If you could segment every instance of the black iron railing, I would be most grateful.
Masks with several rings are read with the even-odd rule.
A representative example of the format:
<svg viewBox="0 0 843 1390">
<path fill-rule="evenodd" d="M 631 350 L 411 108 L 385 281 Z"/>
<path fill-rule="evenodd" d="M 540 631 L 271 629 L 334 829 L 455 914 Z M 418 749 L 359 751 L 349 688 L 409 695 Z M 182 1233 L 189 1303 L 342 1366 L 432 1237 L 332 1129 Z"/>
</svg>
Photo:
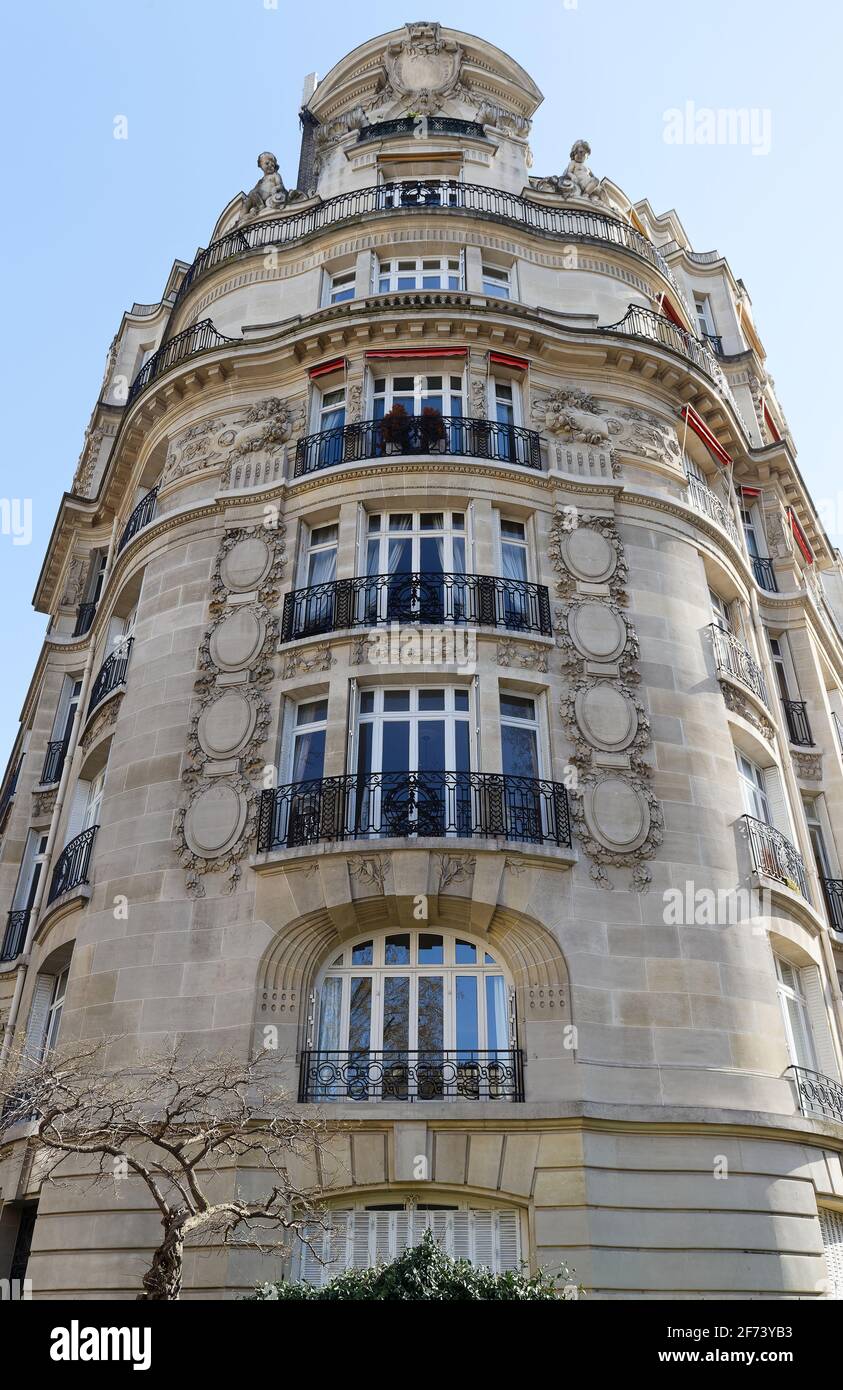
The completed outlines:
<svg viewBox="0 0 843 1390">
<path fill-rule="evenodd" d="M 51 741 L 47 745 L 46 754 L 41 776 L 41 785 L 50 785 L 59 781 L 61 776 L 69 744 L 69 738 L 65 737 L 64 739 Z"/>
<path fill-rule="evenodd" d="M 327 582 L 291 592 L 285 597 L 280 640 L 286 642 L 309 636 L 352 628 L 370 628 L 394 622 L 439 625 L 443 624 L 490 626 L 518 632 L 553 635 L 548 587 L 520 580 L 469 574 L 415 572 L 365 576 Z"/>
<path fill-rule="evenodd" d="M 752 692 L 770 709 L 770 702 L 765 677 L 759 665 L 752 655 L 734 635 L 715 622 L 709 625 L 713 646 L 716 667 L 719 674 L 725 674 L 737 680 Z"/>
<path fill-rule="evenodd" d="M 121 535 L 117 548 L 118 555 L 138 532 L 149 524 L 153 518 L 157 499 L 158 489 L 157 484 L 142 498 L 131 514 Z"/>
<path fill-rule="evenodd" d="M 189 327 L 165 342 L 142 367 L 136 376 L 128 392 L 127 405 L 131 404 L 144 389 L 163 373 L 187 358 L 222 345 L 241 341 L 219 333 L 210 319 L 204 319 Z"/>
<path fill-rule="evenodd" d="M 787 699 L 783 699 L 782 703 L 787 725 L 790 744 L 801 746 L 813 746 L 814 742 L 807 714 L 806 702 Z"/>
<path fill-rule="evenodd" d="M 759 587 L 769 592 L 778 592 L 778 586 L 772 560 L 768 557 L 749 556 L 754 577 Z"/>
<path fill-rule="evenodd" d="M 409 135 L 419 139 L 440 135 L 463 136 L 473 138 L 486 138 L 483 125 L 476 122 L 441 116 L 408 116 L 398 119 L 374 123 L 360 129 L 358 133 L 358 143 L 374 140 L 386 139 Z"/>
<path fill-rule="evenodd" d="M 799 893 L 810 903 L 810 896 L 804 862 L 798 851 L 782 832 L 769 824 L 745 814 L 741 819 L 747 836 L 752 866 L 758 873 L 782 883 Z"/>
<path fill-rule="evenodd" d="M 434 421 L 423 417 L 408 416 L 402 421 L 368 420 L 340 426 L 304 437 L 297 442 L 294 475 L 298 477 L 340 464 L 380 458 L 396 462 L 413 455 L 457 455 L 517 465 L 539 471 L 542 467 L 540 437 L 537 431 L 491 420 L 458 416 L 437 416 Z"/>
<path fill-rule="evenodd" d="M 182 280 L 175 300 L 176 306 L 201 276 L 238 255 L 297 242 L 330 227 L 352 222 L 367 214 L 423 208 L 429 212 L 466 213 L 531 230 L 556 239 L 614 245 L 629 251 L 658 270 L 682 296 L 671 271 L 660 250 L 627 223 L 583 209 L 549 207 L 496 188 L 445 179 L 393 182 L 348 192 L 299 211 L 275 218 L 257 219 L 226 234 L 199 253 Z"/>
<path fill-rule="evenodd" d="M 116 649 L 104 662 L 94 682 L 88 708 L 88 717 L 112 691 L 125 684 L 127 670 L 133 642 L 133 637 L 123 638 Z"/>
<path fill-rule="evenodd" d="M 799 1099 L 801 1113 L 806 1117 L 819 1116 L 843 1123 L 843 1084 L 837 1079 L 801 1066 L 793 1065 L 786 1069 L 793 1073 Z"/>
<path fill-rule="evenodd" d="M 87 883 L 92 849 L 98 826 L 92 826 L 80 833 L 66 845 L 56 862 L 51 881 L 47 902 L 49 904 L 65 893 Z"/>
<path fill-rule="evenodd" d="M 345 839 L 428 837 L 499 837 L 508 840 L 571 846 L 571 828 L 567 794 L 563 784 L 532 778 L 489 773 L 404 771 L 344 775 L 289 784 L 262 792 L 259 811 L 258 852 Z"/>
<path fill-rule="evenodd" d="M 73 636 L 81 636 L 87 634 L 92 624 L 96 611 L 97 604 L 94 602 L 80 604 L 77 609 L 77 613 Z"/>
<path fill-rule="evenodd" d="M 0 961 L 6 962 L 15 959 L 22 952 L 25 941 L 31 912 L 30 908 L 13 910 L 8 913 L 7 924 L 0 950 Z"/>
<path fill-rule="evenodd" d="M 616 332 L 654 342 L 673 351 L 690 360 L 703 371 L 719 380 L 722 374 L 709 348 L 691 333 L 682 328 L 671 319 L 648 308 L 630 305 L 622 319 L 614 324 L 601 327 L 599 332 Z"/>
<path fill-rule="evenodd" d="M 706 333 L 704 336 L 706 341 L 717 356 L 723 356 L 722 336 Z"/>
<path fill-rule="evenodd" d="M 0 797 L 0 827 L 2 827 L 8 810 L 14 798 L 23 761 L 23 756 L 20 756 L 13 770 L 8 779 Z"/>
<path fill-rule="evenodd" d="M 690 503 L 696 510 L 706 515 L 728 534 L 730 538 L 736 545 L 740 546 L 740 535 L 736 521 L 729 508 L 714 492 L 695 477 L 688 476 L 688 490 Z"/>
<path fill-rule="evenodd" d="M 820 881 L 827 909 L 830 924 L 837 933 L 843 934 L 843 879 L 835 879 L 821 876 Z"/>
<path fill-rule="evenodd" d="M 522 1102 L 524 1098 L 523 1056 L 519 1048 L 492 1050 L 465 1049 L 413 1051 L 304 1051 L 301 1056 L 298 1099 L 300 1103 L 348 1100 L 357 1101 L 394 1101 L 416 1102 L 449 1100 Z"/>
</svg>

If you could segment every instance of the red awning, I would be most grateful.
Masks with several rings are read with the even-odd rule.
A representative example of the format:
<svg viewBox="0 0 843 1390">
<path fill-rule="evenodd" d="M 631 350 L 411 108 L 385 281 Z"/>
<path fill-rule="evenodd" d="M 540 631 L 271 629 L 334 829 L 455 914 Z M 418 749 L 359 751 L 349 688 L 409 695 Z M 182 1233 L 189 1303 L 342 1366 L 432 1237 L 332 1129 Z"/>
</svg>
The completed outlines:
<svg viewBox="0 0 843 1390">
<path fill-rule="evenodd" d="M 788 507 L 788 514 L 793 535 L 804 557 L 808 563 L 814 563 L 814 556 L 806 536 L 796 516 L 792 507 Z"/>
<path fill-rule="evenodd" d="M 311 379 L 340 370 L 344 370 L 346 365 L 346 357 L 339 357 L 313 367 L 309 370 L 309 375 Z"/>
<path fill-rule="evenodd" d="M 768 408 L 766 402 L 762 400 L 763 417 L 765 422 L 774 442 L 779 442 L 781 439 L 781 435 L 771 416 Z"/>
<path fill-rule="evenodd" d="M 500 352 L 494 351 L 490 351 L 488 355 L 491 364 L 504 366 L 521 370 L 527 370 L 530 364 L 529 360 Z"/>
<path fill-rule="evenodd" d="M 366 360 L 401 360 L 447 358 L 465 358 L 467 354 L 467 347 L 418 347 L 414 348 L 401 348 L 366 351 Z"/>
<path fill-rule="evenodd" d="M 663 314 L 672 322 L 681 329 L 687 333 L 687 329 L 685 324 L 673 306 L 667 295 L 661 296 L 661 306 Z"/>
<path fill-rule="evenodd" d="M 699 414 L 690 405 L 686 405 L 681 408 L 680 415 L 687 424 L 703 441 L 714 456 L 725 466 L 731 465 L 732 458 L 716 438 L 711 430 Z"/>
<path fill-rule="evenodd" d="M 745 497 L 756 498 L 761 495 L 761 490 L 750 486 L 741 485 L 740 490 Z"/>
</svg>

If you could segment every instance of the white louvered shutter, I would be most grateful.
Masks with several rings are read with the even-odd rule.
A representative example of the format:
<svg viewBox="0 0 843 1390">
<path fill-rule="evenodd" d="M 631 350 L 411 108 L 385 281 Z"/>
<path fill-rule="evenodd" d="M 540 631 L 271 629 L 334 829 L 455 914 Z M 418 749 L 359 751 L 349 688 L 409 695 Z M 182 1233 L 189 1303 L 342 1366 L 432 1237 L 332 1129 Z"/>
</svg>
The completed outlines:
<svg viewBox="0 0 843 1390">
<path fill-rule="evenodd" d="M 839 1078 L 839 1070 L 828 1020 L 823 991 L 821 975 L 817 966 L 813 965 L 801 968 L 799 973 L 811 1026 L 814 1048 L 817 1059 L 818 1069 L 828 1076 L 835 1078 Z"/>
<path fill-rule="evenodd" d="M 819 1217 L 824 1251 L 832 1295 L 836 1298 L 843 1299 L 843 1213 L 829 1208 L 819 1208 Z"/>
<path fill-rule="evenodd" d="M 454 1214 L 453 1231 L 453 1247 L 450 1253 L 456 1259 L 473 1259 L 473 1251 L 472 1228 L 474 1213 L 460 1211 Z"/>
<path fill-rule="evenodd" d="M 520 1267 L 519 1222 L 518 1213 L 514 1211 L 502 1211 L 495 1214 L 498 1230 L 498 1272 L 517 1271 Z"/>
<path fill-rule="evenodd" d="M 783 789 L 781 777 L 778 769 L 773 767 L 764 768 L 764 784 L 770 811 L 771 820 L 774 826 L 795 844 L 795 839 L 787 802 Z"/>
<path fill-rule="evenodd" d="M 382 1261 L 390 1261 L 394 1256 L 394 1218 L 397 1213 L 388 1211 L 375 1211 L 370 1213 L 370 1232 L 373 1244 L 371 1264 L 376 1264 Z"/>
<path fill-rule="evenodd" d="M 45 1044 L 49 1010 L 56 978 L 51 975 L 41 974 L 36 979 L 26 1032 L 26 1056 L 36 1062 L 41 1060 Z"/>
<path fill-rule="evenodd" d="M 313 1248 L 303 1243 L 301 1247 L 299 1274 L 300 1279 L 311 1284 L 318 1285 L 323 1282 L 324 1267 L 317 1256 L 321 1255 L 324 1259 L 325 1233 L 319 1226 L 308 1226 L 303 1232 L 305 1239 L 309 1241 Z"/>
<path fill-rule="evenodd" d="M 370 1213 L 364 1210 L 355 1210 L 349 1214 L 349 1226 L 350 1234 L 347 1258 L 347 1267 L 358 1269 L 369 1268 L 373 1261 L 370 1256 Z"/>
<path fill-rule="evenodd" d="M 493 1213 L 489 1211 L 478 1210 L 471 1213 L 473 1230 L 473 1249 L 470 1257 L 475 1265 L 495 1270 L 495 1238 Z"/>
</svg>

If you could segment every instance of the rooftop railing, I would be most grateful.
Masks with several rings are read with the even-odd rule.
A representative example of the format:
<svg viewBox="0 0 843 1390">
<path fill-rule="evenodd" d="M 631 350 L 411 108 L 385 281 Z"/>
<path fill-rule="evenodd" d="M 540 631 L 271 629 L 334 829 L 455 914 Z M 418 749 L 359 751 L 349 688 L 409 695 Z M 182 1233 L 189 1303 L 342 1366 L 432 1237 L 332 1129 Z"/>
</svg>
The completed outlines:
<svg viewBox="0 0 843 1390">
<path fill-rule="evenodd" d="M 426 138 L 430 136 L 461 136 L 479 139 L 486 139 L 483 124 L 455 118 L 432 115 L 415 117 L 408 116 L 392 120 L 374 123 L 361 128 L 358 133 L 358 143 L 394 138 L 408 135 L 417 138 Z"/>
</svg>

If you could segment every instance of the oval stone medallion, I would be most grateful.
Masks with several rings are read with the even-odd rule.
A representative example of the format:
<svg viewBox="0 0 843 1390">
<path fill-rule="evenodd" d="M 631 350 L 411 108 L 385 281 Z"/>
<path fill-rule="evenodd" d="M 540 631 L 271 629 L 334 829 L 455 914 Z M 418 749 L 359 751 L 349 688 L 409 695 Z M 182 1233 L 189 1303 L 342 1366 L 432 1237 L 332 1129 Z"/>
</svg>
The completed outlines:
<svg viewBox="0 0 843 1390">
<path fill-rule="evenodd" d="M 231 590 L 237 592 L 247 592 L 256 588 L 267 573 L 272 563 L 272 555 L 270 547 L 265 540 L 259 537 L 245 537 L 240 540 L 226 553 L 220 566 L 220 576 L 224 584 Z"/>
<path fill-rule="evenodd" d="M 204 857 L 212 858 L 225 852 L 235 844 L 244 828 L 248 812 L 247 800 L 236 788 L 225 782 L 216 782 L 203 789 L 189 807 L 185 817 L 184 829 L 185 839 L 191 850 Z"/>
<path fill-rule="evenodd" d="M 217 666 L 224 670 L 240 670 L 249 666 L 259 653 L 263 645 L 265 633 L 265 623 L 251 608 L 245 607 L 235 609 L 215 628 L 211 636 L 209 646 L 212 659 Z"/>
<path fill-rule="evenodd" d="M 614 548 L 602 533 L 591 528 L 583 526 L 576 528 L 563 538 L 561 547 L 564 561 L 571 572 L 580 580 L 596 583 L 605 581 L 611 576 L 617 566 L 617 556 Z"/>
<path fill-rule="evenodd" d="M 233 689 L 223 694 L 204 710 L 198 721 L 197 735 L 204 752 L 213 758 L 229 756 L 240 750 L 252 734 L 256 721 L 257 711 L 253 703 Z"/>
<path fill-rule="evenodd" d="M 582 655 L 595 660 L 612 661 L 621 655 L 626 644 L 627 630 L 624 619 L 604 603 L 594 600 L 584 602 L 572 608 L 568 616 L 568 629 L 572 640 Z"/>
<path fill-rule="evenodd" d="M 575 711 L 578 724 L 584 735 L 594 747 L 608 751 L 615 751 L 627 747 L 637 732 L 638 714 L 631 700 L 615 687 L 604 681 L 576 694 Z"/>
<path fill-rule="evenodd" d="M 587 826 L 594 838 L 609 849 L 629 853 L 640 847 L 646 839 L 650 829 L 651 819 L 649 803 L 641 791 L 631 783 L 619 777 L 608 776 L 593 786 L 587 787 L 583 800 L 583 810 Z"/>
</svg>

